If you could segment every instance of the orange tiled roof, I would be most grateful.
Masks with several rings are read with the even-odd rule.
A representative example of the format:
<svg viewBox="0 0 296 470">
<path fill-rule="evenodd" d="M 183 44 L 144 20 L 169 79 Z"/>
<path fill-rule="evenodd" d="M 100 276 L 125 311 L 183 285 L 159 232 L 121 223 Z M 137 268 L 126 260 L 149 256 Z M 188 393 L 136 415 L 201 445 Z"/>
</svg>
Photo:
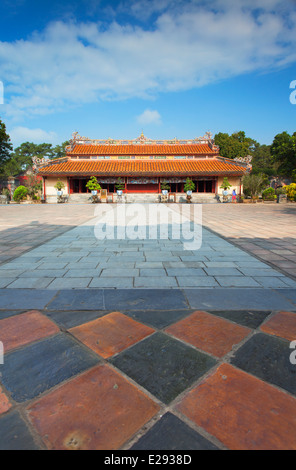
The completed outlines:
<svg viewBox="0 0 296 470">
<path fill-rule="evenodd" d="M 72 151 L 66 153 L 70 156 L 85 155 L 212 155 L 218 152 L 213 150 L 206 144 L 179 144 L 167 145 L 163 144 L 159 145 L 149 144 L 137 144 L 115 145 L 90 145 L 84 144 L 82 145 L 76 145 Z"/>
<path fill-rule="evenodd" d="M 135 176 L 180 176 L 217 175 L 221 174 L 226 175 L 244 175 L 247 171 L 246 167 L 235 162 L 224 161 L 216 159 L 198 159 L 194 160 L 160 160 L 156 161 L 144 160 L 102 160 L 98 161 L 88 160 L 70 160 L 61 162 L 53 163 L 39 169 L 39 175 L 44 176 L 56 175 L 73 176 Z"/>
</svg>

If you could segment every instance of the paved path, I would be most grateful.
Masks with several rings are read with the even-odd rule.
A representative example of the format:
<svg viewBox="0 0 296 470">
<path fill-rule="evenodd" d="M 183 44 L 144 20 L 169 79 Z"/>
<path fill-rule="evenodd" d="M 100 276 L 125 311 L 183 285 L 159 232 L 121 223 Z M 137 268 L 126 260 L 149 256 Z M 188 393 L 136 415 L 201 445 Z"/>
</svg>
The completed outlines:
<svg viewBox="0 0 296 470">
<path fill-rule="evenodd" d="M 94 210 L 91 205 L 85 205 L 82 209 L 79 205 L 61 204 L 50 205 L 20 204 L 10 204 L 8 205 L 0 205 L 0 265 L 11 259 L 15 258 L 37 246 L 41 245 L 44 243 L 93 217 Z"/>
<path fill-rule="evenodd" d="M 296 279 L 296 239 L 295 235 L 296 217 L 296 203 L 289 203 L 287 204 L 231 204 L 203 205 L 203 224 L 217 233 L 226 238 L 239 247 L 286 274 Z"/>
<path fill-rule="evenodd" d="M 187 245 L 182 237 L 183 231 L 182 220 L 172 208 L 161 205 L 143 205 L 139 206 L 125 204 L 117 206 L 97 206 L 96 217 L 48 241 L 13 260 L 0 266 L 0 288 L 57 289 L 96 288 L 228 288 L 236 287 L 249 288 L 281 288 L 296 287 L 296 282 L 282 273 L 199 225 L 202 214 L 197 211 L 195 223 L 191 228 L 191 233 L 197 237 L 198 249 L 191 249 L 190 239 Z M 153 222 L 152 209 L 158 210 L 161 221 L 160 230 L 155 231 L 156 226 Z M 183 205 L 179 207 L 183 216 L 187 208 Z M 99 226 L 103 218 L 107 226 Z M 179 227 L 179 232 L 175 235 L 173 230 Z M 69 221 L 73 224 L 73 213 Z M 126 225 L 130 230 L 125 230 Z"/>
<path fill-rule="evenodd" d="M 32 249 L 0 267 L 2 283 L 0 290 L 0 340 L 4 348 L 3 362 L 0 349 L 0 449 L 99 449 L 107 451 L 125 450 L 124 455 L 138 457 L 137 450 L 183 450 L 198 465 L 194 449 L 296 449 L 296 347 L 296 292 L 293 279 L 243 250 L 205 228 L 202 233 L 202 244 L 200 250 L 184 250 L 184 240 L 171 239 L 129 240 L 98 240 L 94 235 L 94 226 L 98 237 L 100 231 L 91 206 L 76 206 L 82 215 L 75 225 L 75 209 L 58 206 L 45 207 L 52 215 L 52 223 L 58 225 L 57 215 L 63 217 L 63 211 L 71 211 L 66 229 L 57 236 L 52 230 L 44 244 L 32 238 Z M 204 213 L 208 224 L 211 217 L 208 205 Z M 234 227 L 242 221 L 230 217 Z M 147 227 L 145 217 L 138 228 Z M 158 281 L 156 285 L 149 282 L 152 277 Z M 164 278 L 170 285 L 161 286 Z"/>
</svg>

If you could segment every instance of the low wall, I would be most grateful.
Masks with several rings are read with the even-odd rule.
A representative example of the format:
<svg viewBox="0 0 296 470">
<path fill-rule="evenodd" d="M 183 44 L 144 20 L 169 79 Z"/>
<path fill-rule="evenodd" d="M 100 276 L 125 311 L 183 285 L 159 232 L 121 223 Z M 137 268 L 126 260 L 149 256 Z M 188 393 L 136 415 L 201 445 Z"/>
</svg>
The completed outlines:
<svg viewBox="0 0 296 470">
<path fill-rule="evenodd" d="M 111 203 L 123 202 L 128 203 L 159 203 L 161 198 L 161 194 L 152 193 L 129 193 L 124 195 L 120 198 L 115 194 L 108 194 L 108 202 Z M 215 194 L 211 193 L 193 193 L 191 201 L 194 203 L 216 203 L 217 201 Z M 69 203 L 78 204 L 82 204 L 91 203 L 91 194 L 87 193 L 82 193 L 80 194 L 70 194 L 68 201 Z M 186 193 L 172 193 L 169 197 L 169 202 L 186 203 Z M 55 191 L 55 195 L 46 195 L 46 203 L 57 203 L 57 196 Z M 67 192 L 63 194 L 67 196 Z"/>
</svg>

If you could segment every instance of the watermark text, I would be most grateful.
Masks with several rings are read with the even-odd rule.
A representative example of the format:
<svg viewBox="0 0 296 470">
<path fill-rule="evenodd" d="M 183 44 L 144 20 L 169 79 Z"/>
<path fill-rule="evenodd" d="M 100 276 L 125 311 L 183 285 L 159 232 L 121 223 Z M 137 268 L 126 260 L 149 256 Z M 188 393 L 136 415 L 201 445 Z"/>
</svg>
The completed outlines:
<svg viewBox="0 0 296 470">
<path fill-rule="evenodd" d="M 294 105 L 296 104 L 296 80 L 292 80 L 294 81 L 291 81 L 290 85 L 290 89 L 291 89 L 295 90 L 290 93 L 290 103 Z"/>
</svg>

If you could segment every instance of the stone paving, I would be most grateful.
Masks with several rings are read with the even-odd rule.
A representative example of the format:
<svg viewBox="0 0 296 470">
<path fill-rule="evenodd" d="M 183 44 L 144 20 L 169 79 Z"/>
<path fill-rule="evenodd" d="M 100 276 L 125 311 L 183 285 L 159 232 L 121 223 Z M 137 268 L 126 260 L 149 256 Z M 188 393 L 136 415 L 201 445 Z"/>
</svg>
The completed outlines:
<svg viewBox="0 0 296 470">
<path fill-rule="evenodd" d="M 106 210 L 110 216 L 109 227 L 116 230 L 120 229 L 114 221 L 122 209 L 118 207 L 105 209 L 100 206 L 96 217 L 61 235 L 0 266 L 0 288 L 57 289 L 98 288 L 227 288 L 235 287 L 256 288 L 281 288 L 296 287 L 296 281 L 276 270 L 208 230 L 201 228 L 202 243 L 200 249 L 196 250 L 185 249 L 182 240 L 173 238 L 173 234 L 168 231 L 169 238 L 141 239 L 118 239 L 116 232 L 113 239 L 98 239 L 95 232 L 97 224 Z M 149 225 L 149 215 L 148 210 L 141 221 L 147 235 L 146 229 Z M 175 212 L 169 207 L 164 210 Z"/>
<path fill-rule="evenodd" d="M 0 449 L 98 449 L 108 451 L 124 450 L 126 455 L 136 455 L 137 450 L 185 451 L 194 458 L 193 450 L 296 449 L 296 290 L 293 278 L 213 233 L 210 226 L 203 229 L 202 244 L 200 250 L 184 250 L 183 243 L 174 239 L 140 240 L 98 240 L 94 235 L 95 222 L 88 206 L 75 228 L 63 232 L 40 244 L 35 239 L 35 248 L 0 266 L 2 283 L 0 290 L 0 340 L 4 346 L 3 365 L 0 359 Z M 75 210 L 65 208 L 59 213 L 69 209 L 69 223 L 74 224 Z M 150 278 L 158 280 L 155 286 L 149 282 Z M 162 285 L 162 279 L 168 279 L 169 285 Z M 52 213 L 52 224 L 57 221 Z"/>
</svg>

